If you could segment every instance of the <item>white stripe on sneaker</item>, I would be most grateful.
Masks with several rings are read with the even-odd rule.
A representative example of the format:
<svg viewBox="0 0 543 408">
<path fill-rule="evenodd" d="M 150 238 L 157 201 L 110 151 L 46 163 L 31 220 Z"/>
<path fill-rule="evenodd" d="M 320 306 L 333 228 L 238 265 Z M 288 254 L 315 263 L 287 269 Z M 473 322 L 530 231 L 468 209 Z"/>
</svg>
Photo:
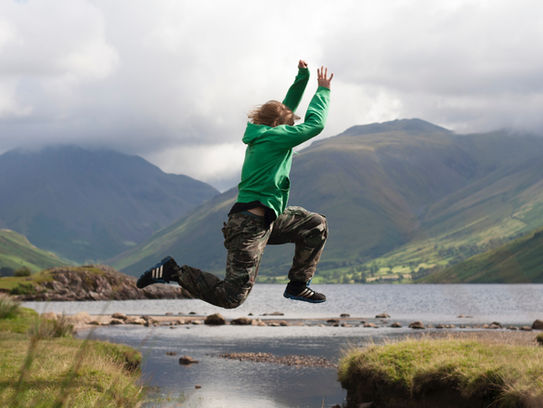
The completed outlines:
<svg viewBox="0 0 543 408">
<path fill-rule="evenodd" d="M 157 278 L 162 278 L 163 274 L 163 265 L 161 265 L 159 269 L 157 274 Z"/>
<path fill-rule="evenodd" d="M 307 288 L 305 289 L 301 292 L 299 296 L 307 296 L 311 294 L 311 290 Z"/>
</svg>

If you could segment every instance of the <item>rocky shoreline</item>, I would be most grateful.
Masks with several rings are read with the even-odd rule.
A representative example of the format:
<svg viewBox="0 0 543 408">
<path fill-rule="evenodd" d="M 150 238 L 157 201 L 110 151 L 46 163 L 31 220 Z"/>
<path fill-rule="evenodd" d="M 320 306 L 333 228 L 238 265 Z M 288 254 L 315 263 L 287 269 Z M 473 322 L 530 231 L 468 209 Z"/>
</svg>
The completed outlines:
<svg viewBox="0 0 543 408">
<path fill-rule="evenodd" d="M 26 279 L 22 278 L 19 288 L 12 295 L 21 301 L 76 301 L 154 299 L 177 299 L 192 298 L 188 292 L 179 286 L 159 284 L 140 289 L 136 288 L 136 278 L 123 274 L 108 266 L 102 265 L 88 265 L 79 267 L 64 267 L 54 268 L 44 271 L 38 279 L 30 277 Z"/>
<path fill-rule="evenodd" d="M 242 326 L 275 327 L 297 326 L 318 327 L 365 328 L 371 329 L 386 328 L 409 328 L 416 332 L 430 331 L 435 334 L 441 331 L 447 333 L 464 329 L 468 331 L 509 332 L 529 332 L 543 330 L 543 320 L 536 320 L 530 325 L 503 325 L 498 322 L 493 322 L 481 324 L 430 324 L 419 321 L 414 321 L 410 323 L 402 323 L 377 314 L 374 319 L 354 317 L 343 313 L 340 317 L 325 318 L 286 318 L 282 312 L 265 313 L 260 316 L 251 315 L 234 318 L 226 318 L 217 313 L 205 316 L 192 312 L 188 314 L 180 314 L 167 313 L 163 315 L 128 315 L 120 313 L 97 315 L 91 315 L 85 312 L 81 312 L 76 314 L 65 316 L 74 326 L 76 330 L 92 328 L 98 326 L 137 325 L 149 327 L 167 326 L 167 327 L 203 325 L 214 326 Z M 50 312 L 43 315 L 47 318 L 58 319 L 61 315 Z"/>
</svg>

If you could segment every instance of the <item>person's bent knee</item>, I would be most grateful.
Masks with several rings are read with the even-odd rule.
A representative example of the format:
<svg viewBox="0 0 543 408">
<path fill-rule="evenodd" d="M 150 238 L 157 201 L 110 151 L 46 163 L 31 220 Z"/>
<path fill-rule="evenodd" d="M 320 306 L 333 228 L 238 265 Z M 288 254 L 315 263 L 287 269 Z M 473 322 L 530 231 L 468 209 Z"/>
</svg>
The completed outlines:
<svg viewBox="0 0 543 408">
<path fill-rule="evenodd" d="M 325 243 L 327 239 L 328 233 L 328 227 L 326 217 L 316 213 L 312 213 L 310 223 L 311 221 L 311 227 L 305 236 L 304 239 L 305 244 L 311 247 L 317 247 Z"/>
<path fill-rule="evenodd" d="M 225 286 L 226 291 L 222 307 L 227 309 L 231 309 L 239 307 L 247 298 L 251 290 L 253 285 L 246 283 L 243 285 L 238 286 L 237 284 L 232 282 L 228 282 Z"/>
</svg>

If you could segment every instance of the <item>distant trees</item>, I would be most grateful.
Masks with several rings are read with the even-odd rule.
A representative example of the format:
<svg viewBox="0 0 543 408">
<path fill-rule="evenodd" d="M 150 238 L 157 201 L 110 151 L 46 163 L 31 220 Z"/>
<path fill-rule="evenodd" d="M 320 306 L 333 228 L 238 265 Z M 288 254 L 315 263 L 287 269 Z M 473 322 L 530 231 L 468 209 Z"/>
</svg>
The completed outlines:
<svg viewBox="0 0 543 408">
<path fill-rule="evenodd" d="M 26 267 L 22 267 L 18 269 L 13 273 L 13 276 L 20 277 L 24 277 L 32 275 L 31 274 L 31 270 Z"/>
</svg>

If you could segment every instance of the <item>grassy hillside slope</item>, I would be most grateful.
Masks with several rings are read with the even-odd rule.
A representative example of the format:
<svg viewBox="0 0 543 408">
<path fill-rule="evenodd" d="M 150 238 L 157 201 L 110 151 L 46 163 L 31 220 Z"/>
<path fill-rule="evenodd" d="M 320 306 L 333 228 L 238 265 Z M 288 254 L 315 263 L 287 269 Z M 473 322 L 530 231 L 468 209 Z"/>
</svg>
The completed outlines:
<svg viewBox="0 0 543 408">
<path fill-rule="evenodd" d="M 73 264 L 70 261 L 63 259 L 52 253 L 38 248 L 31 244 L 26 237 L 10 230 L 4 229 L 0 229 L 0 269 L 3 268 L 14 271 L 21 268 L 27 268 L 32 272 L 37 272 L 43 269 Z"/>
<path fill-rule="evenodd" d="M 537 283 L 543 283 L 543 229 L 539 229 L 496 249 L 471 257 L 465 261 L 438 272 L 429 275 L 421 280 L 421 282 L 432 283 L 526 283 L 530 282 Z"/>
</svg>

